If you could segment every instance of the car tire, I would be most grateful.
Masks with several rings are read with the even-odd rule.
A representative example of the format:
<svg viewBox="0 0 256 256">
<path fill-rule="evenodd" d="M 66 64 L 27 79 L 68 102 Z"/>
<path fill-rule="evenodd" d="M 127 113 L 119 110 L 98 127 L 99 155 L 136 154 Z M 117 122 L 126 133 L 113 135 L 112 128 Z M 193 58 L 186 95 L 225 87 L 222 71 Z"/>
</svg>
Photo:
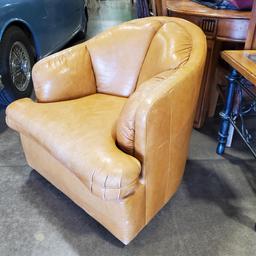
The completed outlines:
<svg viewBox="0 0 256 256">
<path fill-rule="evenodd" d="M 35 62 L 35 57 L 33 45 L 27 35 L 23 31 L 23 30 L 16 26 L 12 26 L 7 29 L 4 34 L 0 43 L 0 70 L 1 80 L 4 87 L 0 93 L 0 100 L 3 102 L 1 103 L 6 105 L 16 99 L 30 96 L 32 92 L 33 88 L 32 77 L 32 68 Z"/>
</svg>

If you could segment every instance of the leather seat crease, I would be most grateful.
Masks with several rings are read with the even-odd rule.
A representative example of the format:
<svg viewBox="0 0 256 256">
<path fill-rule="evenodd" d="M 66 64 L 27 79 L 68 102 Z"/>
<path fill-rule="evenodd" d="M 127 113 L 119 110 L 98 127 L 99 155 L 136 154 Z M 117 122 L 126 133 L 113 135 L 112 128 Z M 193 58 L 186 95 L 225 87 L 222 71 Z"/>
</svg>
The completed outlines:
<svg viewBox="0 0 256 256">
<path fill-rule="evenodd" d="M 90 96 L 75 100 L 44 104 L 34 103 L 31 100 L 25 99 L 15 102 L 7 111 L 7 122 L 9 126 L 28 136 L 32 137 L 43 146 L 58 160 L 78 177 L 87 187 L 90 191 L 104 199 L 120 199 L 125 197 L 134 192 L 138 183 L 138 179 L 141 168 L 139 161 L 118 149 L 115 144 L 115 122 L 127 98 L 99 94 L 95 94 Z"/>
</svg>

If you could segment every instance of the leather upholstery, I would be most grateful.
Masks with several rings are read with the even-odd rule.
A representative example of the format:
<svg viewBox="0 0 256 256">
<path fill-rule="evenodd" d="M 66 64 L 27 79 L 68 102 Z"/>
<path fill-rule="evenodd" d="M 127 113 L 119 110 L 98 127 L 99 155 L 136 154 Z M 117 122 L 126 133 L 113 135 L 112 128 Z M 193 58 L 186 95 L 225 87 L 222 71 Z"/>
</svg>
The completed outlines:
<svg viewBox="0 0 256 256">
<path fill-rule="evenodd" d="M 135 90 L 138 77 L 142 64 L 151 41 L 161 24 L 155 21 L 151 22 L 143 22 L 132 24 L 127 23 L 107 31 L 96 37 L 88 41 L 86 44 L 91 54 L 93 67 L 96 76 L 97 86 L 97 92 L 127 97 Z"/>
<path fill-rule="evenodd" d="M 96 86 L 94 74 L 92 67 L 90 55 L 84 43 L 55 54 L 48 58 L 46 58 L 38 62 L 33 68 L 33 77 L 34 87 L 37 99 L 40 102 L 50 102 L 73 99 L 96 93 Z"/>
<path fill-rule="evenodd" d="M 125 244 L 129 243 L 137 234 L 168 201 L 177 190 L 183 175 L 206 55 L 206 40 L 203 32 L 196 25 L 181 19 L 165 17 L 154 17 L 128 22 L 109 30 L 82 44 L 48 57 L 37 64 L 34 69 L 33 77 L 38 104 L 28 99 L 17 100 L 7 108 L 7 124 L 20 133 L 23 146 L 28 163 L 108 229 Z"/>
<path fill-rule="evenodd" d="M 158 31 L 153 39 L 151 43 L 143 64 L 138 80 L 138 85 L 139 85 L 156 75 L 169 70 L 174 70 L 178 68 L 183 64 L 187 62 L 190 55 L 192 46 L 191 41 L 191 36 L 186 30 L 183 26 L 178 25 L 177 22 L 170 22 L 163 25 Z M 170 37 L 169 35 L 173 35 Z M 161 51 L 158 50 L 161 49 Z M 154 65 L 151 64 L 154 63 Z"/>
<path fill-rule="evenodd" d="M 119 147 L 126 152 L 133 155 L 135 154 L 135 121 L 137 112 L 140 106 L 143 102 L 147 100 L 147 97 L 151 95 L 153 90 L 157 88 L 165 78 L 176 72 L 175 70 L 169 70 L 171 71 L 164 72 L 148 80 L 138 87 L 134 93 L 130 97 L 127 102 L 124 106 L 119 116 L 117 124 L 117 139 Z"/>
<path fill-rule="evenodd" d="M 136 189 L 136 193 L 134 193 L 122 200 L 103 200 L 99 197 L 93 194 L 76 175 L 63 165 L 38 143 L 30 137 L 21 134 L 21 139 L 24 150 L 26 154 L 26 158 L 29 165 L 36 170 L 50 182 L 53 184 L 66 195 L 70 198 L 78 205 L 99 222 L 107 228 L 125 244 L 128 244 L 134 237 L 145 225 L 145 189 L 143 185 L 138 185 Z M 141 207 L 133 207 L 136 205 Z"/>
<path fill-rule="evenodd" d="M 115 146 L 115 123 L 126 99 L 119 97 L 100 94 L 93 95 L 70 101 L 68 105 L 64 102 L 43 104 L 35 103 L 29 99 L 24 99 L 16 102 L 9 107 L 7 111 L 7 121 L 9 125 L 29 137 L 33 138 L 82 181 L 92 193 L 97 195 L 103 199 L 110 200 L 123 198 L 134 192 L 135 189 L 138 184 L 138 179 L 141 169 L 139 161 L 135 158 L 124 153 Z M 75 113 L 71 117 L 69 113 Z M 104 123 L 104 129 L 102 129 L 102 123 Z"/>
</svg>

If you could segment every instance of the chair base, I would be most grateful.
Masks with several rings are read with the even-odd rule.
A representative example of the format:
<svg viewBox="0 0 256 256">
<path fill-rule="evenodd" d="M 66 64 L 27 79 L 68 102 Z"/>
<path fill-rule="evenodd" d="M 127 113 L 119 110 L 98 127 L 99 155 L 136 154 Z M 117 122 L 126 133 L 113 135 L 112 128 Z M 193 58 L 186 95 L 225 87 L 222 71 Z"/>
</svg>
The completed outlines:
<svg viewBox="0 0 256 256">
<path fill-rule="evenodd" d="M 140 183 L 134 194 L 122 200 L 112 200 L 110 201 L 104 200 L 92 194 L 76 175 L 64 166 L 47 151 L 33 139 L 23 135 L 21 135 L 21 140 L 28 164 L 51 183 L 66 195 L 74 202 L 105 227 L 117 238 L 123 243 L 127 244 L 136 237 L 136 236 L 143 228 L 146 224 L 145 215 L 145 186 Z"/>
</svg>

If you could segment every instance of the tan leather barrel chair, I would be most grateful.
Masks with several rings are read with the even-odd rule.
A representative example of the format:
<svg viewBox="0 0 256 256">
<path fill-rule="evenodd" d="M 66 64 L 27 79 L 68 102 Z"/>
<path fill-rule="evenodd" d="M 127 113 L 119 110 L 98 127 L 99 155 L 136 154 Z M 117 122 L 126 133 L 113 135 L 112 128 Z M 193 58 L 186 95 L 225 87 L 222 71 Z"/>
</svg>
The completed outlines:
<svg viewBox="0 0 256 256">
<path fill-rule="evenodd" d="M 186 20 L 166 17 L 153 17 L 127 22 L 111 29 L 86 42 L 48 57 L 38 62 L 33 68 L 33 79 L 37 102 L 27 98 L 12 103 L 7 110 L 7 123 L 13 129 L 19 132 L 28 164 L 37 171 L 105 227 L 124 244 L 128 244 L 169 200 L 177 190 L 182 178 L 187 157 L 188 149 L 206 55 L 206 39 L 201 29 Z"/>
</svg>

